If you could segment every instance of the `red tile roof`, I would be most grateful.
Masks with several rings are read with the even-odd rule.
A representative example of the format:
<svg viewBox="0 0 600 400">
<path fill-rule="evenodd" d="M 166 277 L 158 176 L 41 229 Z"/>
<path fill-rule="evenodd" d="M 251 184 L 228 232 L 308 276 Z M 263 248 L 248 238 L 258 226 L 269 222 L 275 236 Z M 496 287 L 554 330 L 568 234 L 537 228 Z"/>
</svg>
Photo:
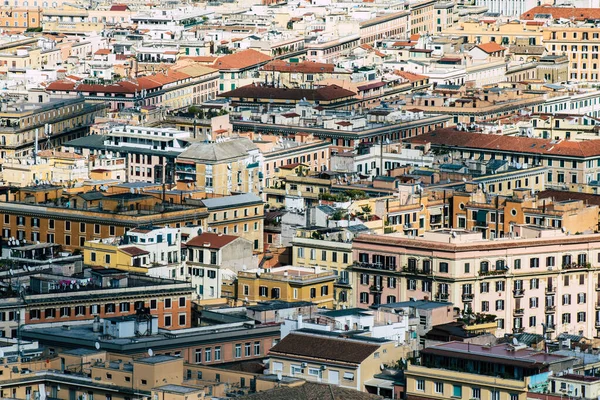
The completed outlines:
<svg viewBox="0 0 600 400">
<path fill-rule="evenodd" d="M 411 82 L 417 81 L 424 80 L 428 79 L 428 77 L 423 75 L 421 75 L 406 71 L 394 70 L 394 74 L 399 76 Z"/>
<path fill-rule="evenodd" d="M 585 8 L 563 7 L 555 7 L 548 5 L 543 5 L 532 8 L 521 15 L 521 20 L 533 20 L 536 14 L 551 14 L 553 19 L 561 19 L 588 20 L 595 20 L 600 19 L 600 8 Z"/>
<path fill-rule="evenodd" d="M 109 49 L 99 49 L 93 54 L 98 55 L 106 55 L 111 54 L 111 50 Z"/>
<path fill-rule="evenodd" d="M 489 54 L 501 51 L 506 50 L 506 48 L 502 46 L 501 46 L 495 42 L 488 42 L 488 43 L 477 45 L 476 47 Z"/>
<path fill-rule="evenodd" d="M 127 254 L 131 256 L 137 256 L 149 254 L 149 252 L 147 251 L 134 246 L 132 246 L 128 247 L 120 248 L 120 250 Z"/>
<path fill-rule="evenodd" d="M 211 233 L 205 232 L 193 238 L 186 243 L 186 247 L 202 247 L 214 249 L 219 249 L 227 245 L 232 242 L 239 238 L 236 236 L 228 235 Z"/>
<path fill-rule="evenodd" d="M 508 152 L 532 154 L 549 155 L 580 158 L 600 156 L 600 140 L 576 141 L 564 141 L 555 142 L 549 139 L 545 139 L 509 136 L 459 131 L 454 128 L 443 128 L 408 139 L 406 140 L 414 144 L 430 143 L 434 145 L 451 147 L 501 151 Z"/>
<path fill-rule="evenodd" d="M 128 6 L 124 4 L 113 4 L 110 9 L 109 11 L 125 11 L 129 10 Z"/>
<path fill-rule="evenodd" d="M 220 97 L 249 98 L 272 99 L 295 100 L 301 100 L 304 98 L 310 101 L 331 101 L 345 98 L 355 96 L 355 92 L 348 90 L 336 85 L 331 85 L 322 87 L 315 89 L 289 88 L 281 88 L 258 84 L 251 84 L 217 95 Z"/>
<path fill-rule="evenodd" d="M 291 72 L 302 73 L 330 73 L 334 72 L 335 66 L 334 64 L 312 62 L 308 61 L 303 62 L 293 63 L 281 60 L 274 60 L 261 67 L 261 70 L 266 71 Z"/>
<path fill-rule="evenodd" d="M 285 165 L 278 167 L 281 169 L 283 169 L 290 170 L 302 165 L 304 166 L 306 164 L 298 163 L 293 163 Z"/>
<path fill-rule="evenodd" d="M 233 54 L 220 57 L 212 65 L 220 70 L 235 69 L 241 69 L 248 68 L 262 64 L 272 60 L 272 58 L 258 51 L 250 49 L 240 51 Z"/>
</svg>

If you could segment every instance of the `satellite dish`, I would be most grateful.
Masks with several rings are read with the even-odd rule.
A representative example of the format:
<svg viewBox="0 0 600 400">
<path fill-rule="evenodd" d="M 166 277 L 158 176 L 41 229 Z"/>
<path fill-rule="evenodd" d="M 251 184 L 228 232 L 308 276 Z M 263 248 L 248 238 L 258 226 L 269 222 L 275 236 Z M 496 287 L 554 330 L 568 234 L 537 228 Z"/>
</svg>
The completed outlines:
<svg viewBox="0 0 600 400">
<path fill-rule="evenodd" d="M 100 344 L 97 340 L 94 345 L 97 351 L 98 350 L 100 349 Z"/>
<path fill-rule="evenodd" d="M 132 194 L 136 193 L 135 192 L 134 188 L 130 188 L 130 193 Z"/>
<path fill-rule="evenodd" d="M 149 356 L 150 357 L 154 356 L 152 355 L 154 354 L 152 349 L 148 349 L 148 352 L 147 352 Z"/>
</svg>

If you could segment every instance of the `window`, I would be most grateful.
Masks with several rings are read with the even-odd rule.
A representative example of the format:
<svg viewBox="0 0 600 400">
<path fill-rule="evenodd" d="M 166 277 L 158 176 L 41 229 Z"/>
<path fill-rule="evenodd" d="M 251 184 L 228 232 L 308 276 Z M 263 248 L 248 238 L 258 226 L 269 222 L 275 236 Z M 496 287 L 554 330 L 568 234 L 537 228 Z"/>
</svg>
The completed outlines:
<svg viewBox="0 0 600 400">
<path fill-rule="evenodd" d="M 366 292 L 361 292 L 360 295 L 360 303 L 363 304 L 367 304 L 369 301 L 369 294 Z"/>
<path fill-rule="evenodd" d="M 585 304 L 586 302 L 586 293 L 579 293 L 577 299 L 577 304 Z"/>
<path fill-rule="evenodd" d="M 172 322 L 172 318 L 171 315 L 165 315 L 164 320 L 164 325 L 168 327 L 171 326 Z"/>
<path fill-rule="evenodd" d="M 577 322 L 585 322 L 586 320 L 586 313 L 584 312 L 578 312 L 577 315 Z"/>
<path fill-rule="evenodd" d="M 539 266 L 539 258 L 531 258 L 530 261 L 530 268 L 538 268 Z"/>
<path fill-rule="evenodd" d="M 505 289 L 505 281 L 496 281 L 495 285 L 496 287 L 496 292 L 503 292 Z"/>
<path fill-rule="evenodd" d="M 328 294 L 328 286 L 324 285 L 322 286 L 321 287 L 321 296 L 327 296 Z"/>
<path fill-rule="evenodd" d="M 489 291 L 489 282 L 483 282 L 481 283 L 480 284 L 480 292 L 483 293 L 488 293 Z"/>
<path fill-rule="evenodd" d="M 481 311 L 484 312 L 488 312 L 489 310 L 489 301 L 482 301 L 481 304 Z"/>
<path fill-rule="evenodd" d="M 475 399 L 480 400 L 481 398 L 481 389 L 479 388 L 472 388 L 472 396 L 471 394 L 472 399 Z"/>
<path fill-rule="evenodd" d="M 181 326 L 185 326 L 186 324 L 186 314 L 184 313 L 180 314 L 179 315 L 179 325 Z"/>
<path fill-rule="evenodd" d="M 495 306 L 496 311 L 499 311 L 504 310 L 504 300 L 496 300 L 496 308 Z"/>
<path fill-rule="evenodd" d="M 415 387 L 417 391 L 424 391 L 425 389 L 425 381 L 422 379 L 417 379 L 415 382 Z"/>
<path fill-rule="evenodd" d="M 440 262 L 439 265 L 439 271 L 442 273 L 448 273 L 448 263 L 446 262 Z"/>
<path fill-rule="evenodd" d="M 60 317 L 70 317 L 71 312 L 71 308 L 69 307 L 61 307 L 60 310 Z"/>
<path fill-rule="evenodd" d="M 251 355 L 251 343 L 245 343 L 244 349 L 244 353 L 245 357 L 250 357 Z"/>
<path fill-rule="evenodd" d="M 539 289 L 539 278 L 534 278 L 530 280 L 530 289 Z"/>
<path fill-rule="evenodd" d="M 157 300 L 155 299 L 151 299 L 150 302 L 150 309 L 154 309 L 153 310 L 157 309 Z"/>
<path fill-rule="evenodd" d="M 105 262 L 106 264 L 110 264 L 111 260 L 111 258 L 109 254 L 106 254 L 105 257 Z"/>
<path fill-rule="evenodd" d="M 343 376 L 344 381 L 345 380 L 354 381 L 354 373 L 350 372 L 345 372 Z"/>
<path fill-rule="evenodd" d="M 538 297 L 533 297 L 529 299 L 529 307 L 532 308 L 537 308 L 539 305 L 539 301 Z"/>
<path fill-rule="evenodd" d="M 241 358 L 241 344 L 236 344 L 235 347 L 235 358 Z"/>
<path fill-rule="evenodd" d="M 260 343 L 261 342 L 257 341 L 255 342 L 254 343 L 254 355 L 256 355 L 256 356 L 261 354 L 260 351 Z"/>
<path fill-rule="evenodd" d="M 128 312 L 130 309 L 130 303 L 128 302 L 123 302 L 121 303 L 120 304 L 120 312 Z"/>
<path fill-rule="evenodd" d="M 212 360 L 212 349 L 210 348 L 206 348 L 205 351 L 205 362 L 211 362 Z"/>
<path fill-rule="evenodd" d="M 316 288 L 311 288 L 310 291 L 310 298 L 316 298 Z"/>
<path fill-rule="evenodd" d="M 164 308 L 171 308 L 171 299 L 169 298 L 165 298 L 164 301 Z"/>
<path fill-rule="evenodd" d="M 201 363 L 202 361 L 202 349 L 196 349 L 195 352 L 195 363 Z"/>
<path fill-rule="evenodd" d="M 453 397 L 463 398 L 462 397 L 462 386 L 460 385 L 453 385 Z"/>
<path fill-rule="evenodd" d="M 444 386 L 442 382 L 434 382 L 434 392 L 438 394 L 442 394 L 444 393 L 443 390 Z"/>
<path fill-rule="evenodd" d="M 259 296 L 264 297 L 268 297 L 268 287 L 266 286 L 259 286 Z"/>
<path fill-rule="evenodd" d="M 569 313 L 563 313 L 562 316 L 562 322 L 563 324 L 567 324 L 571 322 L 571 314 Z"/>
<path fill-rule="evenodd" d="M 221 359 L 221 346 L 216 346 L 214 352 L 214 357 L 215 361 L 220 361 Z"/>
</svg>

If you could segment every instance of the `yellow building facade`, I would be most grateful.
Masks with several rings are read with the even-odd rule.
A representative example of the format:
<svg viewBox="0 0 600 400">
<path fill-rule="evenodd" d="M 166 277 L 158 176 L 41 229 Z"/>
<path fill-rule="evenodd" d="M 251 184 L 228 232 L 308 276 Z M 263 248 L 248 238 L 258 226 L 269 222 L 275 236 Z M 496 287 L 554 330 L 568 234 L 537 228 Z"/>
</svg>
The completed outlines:
<svg viewBox="0 0 600 400">
<path fill-rule="evenodd" d="M 333 285 L 336 278 L 333 271 L 319 271 L 314 268 L 292 267 L 279 267 L 263 272 L 256 270 L 242 271 L 238 273 L 236 293 L 237 300 L 249 303 L 272 300 L 278 300 L 291 302 L 304 301 L 315 303 L 320 307 L 333 308 Z"/>
</svg>

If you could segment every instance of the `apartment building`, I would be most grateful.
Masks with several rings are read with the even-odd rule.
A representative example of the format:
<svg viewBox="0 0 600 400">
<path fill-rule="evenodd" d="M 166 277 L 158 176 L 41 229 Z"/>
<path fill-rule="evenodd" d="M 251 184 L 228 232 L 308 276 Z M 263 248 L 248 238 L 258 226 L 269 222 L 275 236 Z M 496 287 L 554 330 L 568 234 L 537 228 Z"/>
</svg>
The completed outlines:
<svg viewBox="0 0 600 400">
<path fill-rule="evenodd" d="M 292 265 L 304 267 L 319 267 L 323 270 L 333 271 L 336 277 L 334 284 L 334 309 L 349 307 L 353 307 L 354 300 L 349 272 L 346 268 L 353 264 L 351 239 L 353 235 L 350 231 L 340 228 L 307 228 L 296 230 L 296 235 L 292 240 Z"/>
<path fill-rule="evenodd" d="M 78 94 L 91 103 L 108 103 L 108 107 L 112 110 L 120 110 L 127 108 L 142 106 L 162 106 L 174 110 L 188 107 L 196 103 L 201 99 L 212 99 L 216 98 L 217 88 L 218 72 L 213 68 L 202 66 L 188 66 L 180 68 L 172 68 L 163 73 L 156 74 L 140 77 L 133 81 L 126 80 L 110 84 L 75 82 L 68 80 L 58 80 L 47 85 L 46 91 L 55 95 Z"/>
<path fill-rule="evenodd" d="M 159 325 L 153 323 L 148 331 L 143 321 L 138 326 L 138 331 L 147 333 L 141 341 L 130 340 L 139 337 L 135 335 L 135 330 L 130 327 L 121 330 L 111 338 L 105 337 L 104 328 L 106 319 L 100 321 L 100 325 L 93 332 L 93 324 L 70 324 L 70 331 L 59 326 L 33 325 L 22 328 L 23 337 L 55 349 L 95 349 L 95 341 L 101 341 L 101 350 L 118 354 L 124 358 L 142 358 L 147 356 L 148 348 L 152 348 L 156 356 L 179 356 L 188 364 L 216 366 L 226 363 L 262 359 L 280 338 L 280 328 L 278 324 L 256 324 L 250 319 L 227 313 L 202 310 L 199 317 L 204 324 L 203 326 L 174 330 L 167 333 L 158 330 Z M 125 322 L 131 324 L 130 319 L 126 317 Z"/>
<path fill-rule="evenodd" d="M 413 35 L 419 34 L 419 35 L 431 32 L 435 32 L 435 7 L 436 1 L 432 0 L 425 0 L 421 1 L 416 1 L 410 4 L 409 8 L 410 12 L 410 17 L 409 24 L 410 34 Z"/>
<path fill-rule="evenodd" d="M 179 185 L 201 189 L 207 193 L 224 196 L 228 196 L 236 192 L 258 194 L 260 187 L 259 180 L 260 170 L 260 160 L 258 148 L 249 140 L 244 138 L 218 140 L 214 142 L 194 142 L 177 156 L 175 169 L 176 177 Z"/>
<path fill-rule="evenodd" d="M 322 382 L 333 385 L 365 392 L 365 383 L 380 371 L 381 363 L 392 362 L 400 355 L 394 341 L 384 340 L 358 336 L 349 338 L 338 335 L 326 336 L 310 331 L 297 330 L 284 337 L 279 343 L 272 348 L 269 354 L 269 372 L 274 373 L 281 373 L 286 376 L 302 378 L 311 381 Z"/>
<path fill-rule="evenodd" d="M 478 189 L 470 193 L 454 192 L 451 202 L 451 226 L 460 229 L 481 232 L 483 238 L 496 238 L 510 235 L 512 226 L 516 224 L 534 225 L 544 228 L 556 228 L 570 234 L 575 234 L 597 232 L 600 228 L 598 218 L 599 206 L 586 204 L 583 200 L 554 201 L 552 197 L 543 197 L 539 195 L 531 195 L 531 188 L 526 184 L 523 188 L 514 190 L 511 197 L 496 195 L 490 196 Z"/>
<path fill-rule="evenodd" d="M 126 158 L 127 169 L 125 179 L 130 182 L 167 183 L 174 183 L 176 174 L 176 159 L 190 144 L 190 133 L 172 128 L 158 128 L 133 125 L 120 125 L 107 124 L 94 127 L 96 134 L 87 136 L 64 143 L 66 149 L 89 158 L 95 156 L 102 158 Z"/>
<path fill-rule="evenodd" d="M 61 322 L 92 320 L 97 316 L 103 318 L 125 317 L 133 315 L 141 309 L 147 308 L 152 316 L 157 317 L 157 327 L 168 329 L 179 329 L 191 327 L 191 303 L 193 299 L 193 289 L 189 283 L 131 274 L 118 270 L 109 268 L 92 270 L 88 277 L 82 278 L 65 277 L 60 275 L 42 274 L 31 277 L 28 293 L 23 295 L 24 323 L 28 325 Z"/>
<path fill-rule="evenodd" d="M 502 22 L 495 18 L 469 19 L 459 22 L 455 26 L 447 28 L 443 33 L 444 36 L 453 37 L 465 37 L 468 43 L 484 43 L 495 42 L 502 45 L 522 44 L 527 45 L 541 45 L 543 40 L 545 28 L 536 21 L 522 21 L 514 20 L 507 22 Z"/>
<path fill-rule="evenodd" d="M 523 400 L 530 397 L 528 392 L 538 390 L 538 377 L 542 374 L 558 373 L 575 365 L 575 358 L 559 355 L 545 354 L 541 358 L 539 352 L 523 345 L 479 345 L 460 342 L 450 342 L 436 345 L 421 350 L 420 359 L 417 363 L 410 363 L 405 371 L 407 399 L 414 400 L 459 398 L 464 399 L 494 399 Z"/>
<path fill-rule="evenodd" d="M 256 269 L 238 272 L 236 287 L 236 300 L 252 303 L 269 300 L 281 300 L 290 302 L 301 301 L 307 301 L 317 304 L 321 307 L 333 308 L 333 285 L 336 278 L 333 271 L 324 271 L 318 268 L 313 268 L 289 266 L 273 268 L 268 270 Z"/>
<path fill-rule="evenodd" d="M 177 278 L 176 273 L 181 261 L 181 239 L 180 228 L 141 226 L 130 230 L 122 237 L 112 237 L 86 241 L 83 250 L 84 264 L 88 266 L 110 268 L 143 273 L 147 273 L 151 276 L 167 278 Z"/>
<path fill-rule="evenodd" d="M 185 243 L 186 264 L 182 268 L 186 274 L 185 278 L 195 287 L 200 299 L 205 300 L 212 300 L 221 298 L 221 287 L 223 283 L 224 269 L 234 272 L 241 271 L 247 266 L 251 266 L 253 261 L 252 253 L 253 249 L 251 242 L 241 237 L 229 235 L 205 232 L 196 236 Z"/>
<path fill-rule="evenodd" d="M 307 42 L 305 45 L 306 55 L 306 60 L 321 63 L 333 63 L 341 57 L 348 55 L 361 44 L 361 38 L 359 34 L 349 34 L 351 35 L 336 37 L 338 36 L 325 36 L 319 39 Z"/>
<path fill-rule="evenodd" d="M 42 8 L 36 6 L 32 7 L 22 6 L 13 7 L 0 11 L 0 26 L 7 28 L 13 31 L 25 32 L 29 29 L 39 28 L 41 26 L 42 16 Z"/>
<path fill-rule="evenodd" d="M 219 57 L 214 62 L 212 67 L 218 69 L 219 75 L 219 93 L 235 90 L 237 88 L 245 86 L 253 83 L 259 81 L 259 69 L 273 59 L 270 56 L 252 49 L 247 49 L 231 54 Z"/>
<path fill-rule="evenodd" d="M 495 315 L 497 323 L 496 334 L 524 332 L 541 334 L 545 331 L 552 338 L 554 332 L 567 332 L 595 338 L 599 325 L 596 308 L 597 264 L 599 260 L 600 234 L 566 235 L 559 230 L 515 224 L 512 238 L 495 240 L 483 239 L 479 232 L 459 230 L 443 230 L 427 232 L 421 237 L 414 238 L 387 236 L 362 235 L 354 240 L 353 249 L 356 262 L 352 269 L 357 306 L 364 307 L 414 298 L 448 301 L 467 314 L 472 312 Z"/>
<path fill-rule="evenodd" d="M 413 148 L 426 145 L 431 149 L 443 149 L 457 158 L 487 160 L 491 159 L 508 161 L 514 166 L 524 168 L 532 166 L 545 166 L 548 170 L 546 176 L 546 184 L 551 186 L 568 188 L 570 184 L 580 184 L 600 179 L 600 148 L 595 140 L 583 141 L 571 141 L 567 140 L 557 141 L 547 139 L 507 136 L 461 131 L 454 128 L 447 128 L 424 134 L 415 138 L 407 139 Z"/>
<path fill-rule="evenodd" d="M 66 251 L 84 250 L 86 241 L 118 236 L 123 236 L 128 230 L 152 224 L 157 227 L 169 225 L 178 228 L 188 223 L 205 227 L 207 215 L 205 207 L 168 204 L 151 195 L 136 193 L 121 193 L 104 195 L 100 192 L 95 192 L 93 200 L 87 200 L 83 197 L 62 198 L 56 194 L 62 191 L 61 186 L 23 188 L 23 196 L 38 196 L 34 202 L 26 199 L 0 202 L 0 212 L 2 224 L 2 237 L 7 238 L 13 237 L 20 240 L 42 241 L 61 244 Z"/>
<path fill-rule="evenodd" d="M 264 248 L 264 239 L 263 235 L 264 223 L 264 203 L 260 197 L 251 193 L 247 193 L 222 197 L 208 198 L 201 201 L 206 208 L 209 214 L 207 221 L 209 231 L 226 235 L 231 235 L 243 238 L 252 244 L 253 251 L 260 254 Z"/>
<path fill-rule="evenodd" d="M 408 28 L 412 21 L 409 21 L 411 13 L 407 11 L 402 11 L 400 12 L 386 14 L 359 23 L 360 44 L 371 44 L 382 39 L 393 37 L 405 37 L 409 29 Z"/>
<path fill-rule="evenodd" d="M 57 146 L 69 140 L 82 136 L 87 132 L 95 117 L 104 115 L 106 105 L 87 105 L 83 98 L 60 98 L 48 97 L 43 93 L 32 92 L 30 97 L 38 96 L 35 101 L 27 102 L 7 102 L 0 111 L 0 160 L 22 158 L 31 155 L 34 149 L 36 138 L 39 146 Z"/>
</svg>

